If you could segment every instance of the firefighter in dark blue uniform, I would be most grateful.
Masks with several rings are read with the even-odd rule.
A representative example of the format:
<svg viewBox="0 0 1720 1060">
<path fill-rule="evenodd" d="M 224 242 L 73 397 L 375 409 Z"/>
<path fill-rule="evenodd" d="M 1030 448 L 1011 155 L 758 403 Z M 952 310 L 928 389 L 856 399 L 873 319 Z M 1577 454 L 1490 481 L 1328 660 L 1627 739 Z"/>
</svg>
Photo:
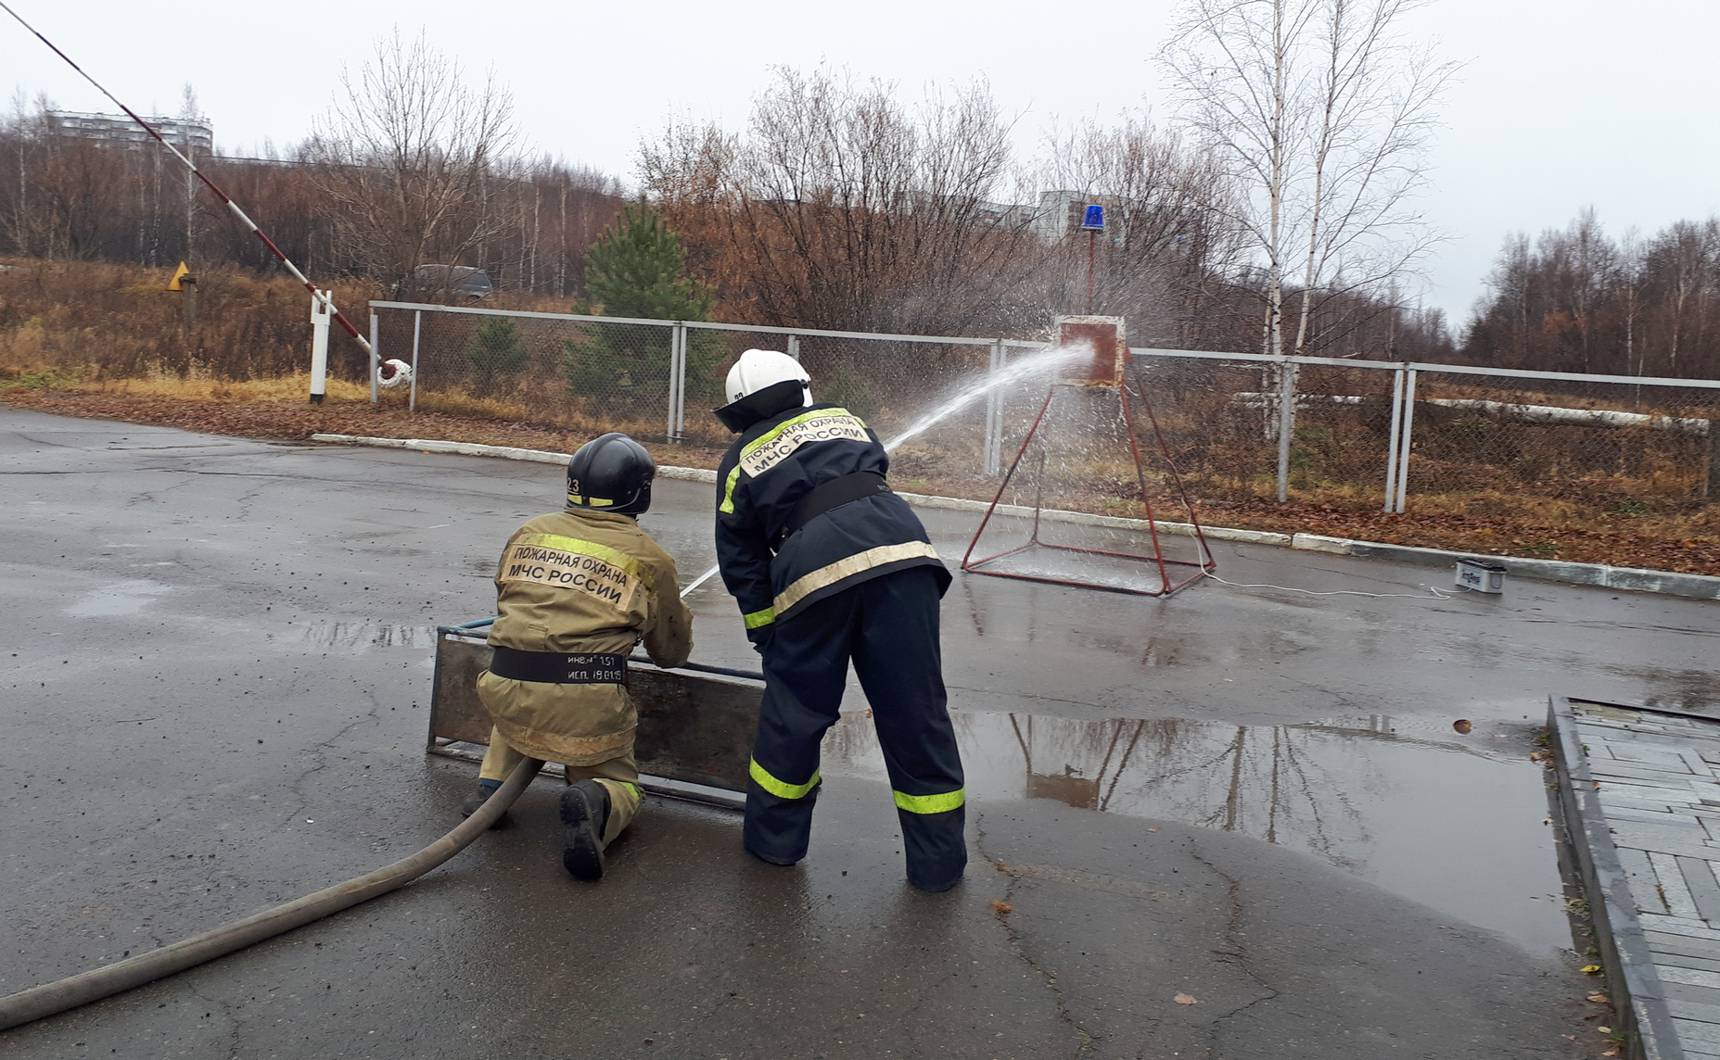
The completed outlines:
<svg viewBox="0 0 1720 1060">
<path fill-rule="evenodd" d="M 966 863 L 963 772 L 947 709 L 940 659 L 939 602 L 951 579 L 916 515 L 887 485 L 888 456 L 876 435 L 860 418 L 840 407 L 813 404 L 805 370 L 784 353 L 748 349 L 729 373 L 721 421 L 740 436 L 718 466 L 716 543 L 723 581 L 740 606 L 749 639 L 761 654 L 767 684 L 750 769 L 744 829 L 745 848 L 771 864 L 793 865 L 806 855 L 815 798 L 820 788 L 819 744 L 837 718 L 851 659 L 870 705 L 897 807 L 910 883 L 927 891 L 944 891 L 959 881 Z"/>
</svg>

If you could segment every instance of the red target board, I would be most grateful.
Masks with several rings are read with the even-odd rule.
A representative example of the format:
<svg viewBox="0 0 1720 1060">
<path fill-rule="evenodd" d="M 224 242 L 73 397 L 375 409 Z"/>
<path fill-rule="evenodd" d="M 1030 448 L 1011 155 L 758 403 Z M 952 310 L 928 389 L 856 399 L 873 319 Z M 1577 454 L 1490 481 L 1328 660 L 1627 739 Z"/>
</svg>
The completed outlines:
<svg viewBox="0 0 1720 1060">
<path fill-rule="evenodd" d="M 1050 387 L 963 558 L 963 572 L 1150 596 L 1167 596 L 1201 579 L 1217 566 L 1146 395 L 1133 393 L 1126 378 L 1129 356 L 1122 317 L 1074 316 L 1057 320 L 1058 347 L 1089 347 L 1092 355 L 1080 358 Z M 1162 525 L 1158 513 L 1169 506 L 1187 521 Z M 1136 401 L 1146 418 L 1146 450 L 1135 417 Z M 1107 516 L 1086 515 L 1096 498 L 1106 504 Z M 1001 550 L 981 549 L 982 541 L 1004 540 Z"/>
</svg>

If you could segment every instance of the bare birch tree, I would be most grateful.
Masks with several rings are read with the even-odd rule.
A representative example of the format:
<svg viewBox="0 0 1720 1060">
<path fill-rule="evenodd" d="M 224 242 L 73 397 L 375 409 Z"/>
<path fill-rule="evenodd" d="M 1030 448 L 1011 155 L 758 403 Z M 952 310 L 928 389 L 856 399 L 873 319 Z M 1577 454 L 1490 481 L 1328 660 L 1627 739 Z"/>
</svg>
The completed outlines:
<svg viewBox="0 0 1720 1060">
<path fill-rule="evenodd" d="M 1284 315 L 1287 281 L 1299 286 L 1299 305 L 1292 351 L 1305 354 L 1320 341 L 1310 326 L 1323 298 L 1338 298 L 1341 306 L 1366 307 L 1375 300 L 1343 296 L 1371 294 L 1408 273 L 1435 238 L 1415 206 L 1415 195 L 1424 185 L 1423 157 L 1434 125 L 1434 106 L 1456 67 L 1405 43 L 1401 23 L 1423 0 L 1187 0 L 1184 17 L 1162 57 L 1176 82 L 1185 114 L 1245 192 L 1236 220 L 1251 236 L 1265 273 L 1263 349 L 1273 355 L 1285 354 Z M 1335 336 L 1342 326 L 1329 321 L 1322 333 Z M 1291 280 L 1292 259 L 1300 266 Z"/>
<path fill-rule="evenodd" d="M 370 59 L 357 75 L 345 71 L 332 108 L 318 121 L 304 151 L 321 191 L 337 208 L 336 236 L 341 253 L 354 265 L 409 285 L 416 266 L 431 261 L 454 264 L 511 225 L 512 219 L 488 208 L 487 183 L 490 171 L 512 152 L 516 137 L 511 96 L 492 74 L 477 84 L 468 83 L 458 63 L 430 46 L 422 34 L 408 42 L 397 33 L 378 41 Z"/>
</svg>

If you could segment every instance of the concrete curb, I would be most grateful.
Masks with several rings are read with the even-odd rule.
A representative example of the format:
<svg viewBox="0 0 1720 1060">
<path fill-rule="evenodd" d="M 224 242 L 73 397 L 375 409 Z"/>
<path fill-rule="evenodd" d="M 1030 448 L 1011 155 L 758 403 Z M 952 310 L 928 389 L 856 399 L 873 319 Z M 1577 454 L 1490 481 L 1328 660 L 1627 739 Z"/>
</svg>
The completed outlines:
<svg viewBox="0 0 1720 1060">
<path fill-rule="evenodd" d="M 1565 842 L 1575 857 L 1612 998 L 1630 1040 L 1629 1055 L 1644 1060 L 1680 1060 L 1684 1055 L 1666 997 L 1610 830 L 1608 818 L 1596 792 L 1599 786 L 1589 769 L 1587 750 L 1582 744 L 1569 698 L 1549 697 L 1548 727 L 1552 737 L 1558 803 L 1564 820 Z"/>
<path fill-rule="evenodd" d="M 1450 565 L 1460 558 L 1478 556 L 1503 564 L 1511 574 L 1553 582 L 1626 591 L 1643 591 L 1707 600 L 1720 600 L 1720 577 L 1509 556 L 1459 552 L 1302 533 L 1291 534 L 1202 525 L 1206 539 L 1267 545 L 1362 558 L 1378 558 L 1431 566 Z M 310 440 L 327 443 L 403 449 L 423 452 L 488 457 L 564 465 L 569 454 L 512 447 L 437 440 L 384 438 L 333 434 L 313 434 Z M 1144 520 L 1045 508 L 1039 515 L 1042 519 L 1075 525 L 1137 530 L 1147 528 Z M 990 505 L 984 501 L 902 492 L 908 502 L 923 508 L 983 513 Z M 714 470 L 662 465 L 657 473 L 665 479 L 716 483 Z M 1175 536 L 1193 536 L 1190 523 L 1158 522 L 1159 533 Z M 999 505 L 998 511 L 1006 515 L 1031 516 L 1033 510 L 1019 506 Z"/>
<path fill-rule="evenodd" d="M 1313 534 L 1297 533 L 1291 543 L 1291 548 L 1365 558 L 1380 558 L 1425 565 L 1452 565 L 1457 559 L 1479 555 L 1505 566 L 1509 573 L 1554 582 L 1627 591 L 1652 592 L 1706 600 L 1720 600 L 1720 577 L 1502 555 L 1455 552 L 1446 550 L 1346 539 Z"/>
</svg>

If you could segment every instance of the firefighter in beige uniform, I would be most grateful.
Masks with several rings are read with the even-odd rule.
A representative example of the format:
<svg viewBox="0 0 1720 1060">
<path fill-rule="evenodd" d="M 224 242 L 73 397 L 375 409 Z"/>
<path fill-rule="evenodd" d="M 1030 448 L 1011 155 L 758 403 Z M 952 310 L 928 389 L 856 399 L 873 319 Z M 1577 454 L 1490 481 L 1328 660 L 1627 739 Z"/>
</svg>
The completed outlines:
<svg viewBox="0 0 1720 1060">
<path fill-rule="evenodd" d="M 684 664 L 691 650 L 691 614 L 678 596 L 677 571 L 672 558 L 636 524 L 636 516 L 648 509 L 655 466 L 645 449 L 626 435 L 611 433 L 587 443 L 569 460 L 567 509 L 533 518 L 511 535 L 499 562 L 497 617 L 487 638 L 495 653 L 490 668 L 479 677 L 478 694 L 495 723 L 480 774 L 480 790 L 463 808 L 467 815 L 495 790 L 524 755 L 566 764 L 570 783 L 561 796 L 565 867 L 578 879 L 599 879 L 604 871 L 603 851 L 626 827 L 642 804 L 633 744 L 637 718 L 625 685 L 627 657 L 642 640 L 652 662 L 665 666 Z"/>
</svg>

